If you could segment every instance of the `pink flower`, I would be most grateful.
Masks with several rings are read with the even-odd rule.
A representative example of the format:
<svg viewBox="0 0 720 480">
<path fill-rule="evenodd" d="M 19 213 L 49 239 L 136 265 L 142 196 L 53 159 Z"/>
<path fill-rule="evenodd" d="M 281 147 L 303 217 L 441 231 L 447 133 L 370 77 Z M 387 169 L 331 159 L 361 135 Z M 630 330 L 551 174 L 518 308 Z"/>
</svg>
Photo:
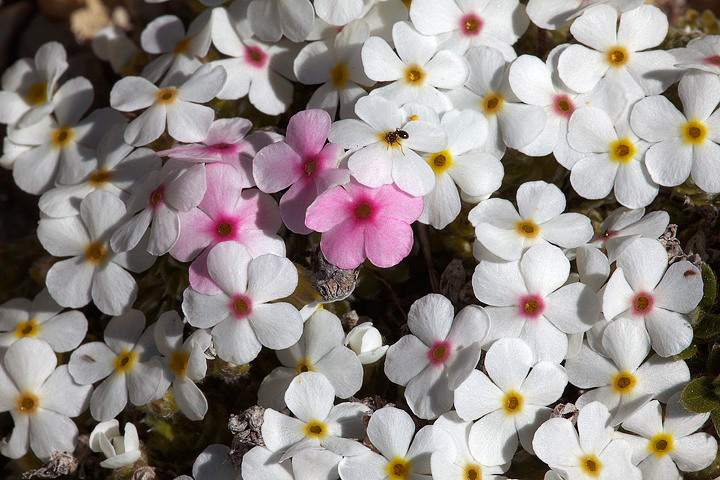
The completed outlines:
<svg viewBox="0 0 720 480">
<path fill-rule="evenodd" d="M 199 143 L 185 144 L 176 144 L 170 149 L 157 152 L 160 157 L 168 157 L 185 161 L 206 162 L 223 162 L 233 165 L 237 171 L 243 175 L 242 188 L 248 188 L 255 185 L 252 175 L 252 159 L 259 150 L 268 145 L 280 140 L 283 136 L 270 132 L 256 132 L 246 136 L 247 132 L 252 128 L 252 121 L 242 118 L 216 119 L 211 125 L 206 138 Z"/>
<path fill-rule="evenodd" d="M 187 262 L 198 256 L 189 268 L 190 285 L 198 292 L 209 295 L 218 294 L 220 290 L 210 277 L 207 270 L 207 255 L 211 248 L 217 244 L 228 241 L 235 241 L 244 245 L 253 258 L 268 253 L 285 256 L 285 246 L 283 241 L 276 233 L 282 224 L 277 205 L 270 195 L 254 190 L 242 190 L 241 185 L 242 176 L 231 166 L 223 163 L 213 163 L 206 166 L 207 189 L 204 197 L 199 206 L 181 214 L 181 226 L 179 239 L 170 251 L 171 255 L 179 261 Z"/>
<path fill-rule="evenodd" d="M 306 210 L 319 194 L 331 187 L 345 183 L 349 180 L 349 170 L 337 168 L 343 149 L 338 144 L 325 144 L 331 125 L 331 118 L 325 110 L 313 109 L 299 112 L 290 119 L 287 130 L 287 142 L 281 142 L 269 145 L 258 152 L 253 163 L 253 172 L 258 188 L 267 193 L 273 193 L 292 185 L 282 198 L 279 205 L 283 222 L 291 231 L 301 234 L 307 234 L 313 231 L 305 226 Z"/>
<path fill-rule="evenodd" d="M 368 188 L 351 179 L 349 184 L 334 187 L 319 196 L 308 209 L 306 223 L 308 227 L 323 233 L 320 244 L 322 251 L 328 260 L 339 268 L 348 269 L 356 268 L 367 258 L 376 266 L 386 268 L 397 264 L 410 253 L 413 243 L 413 236 L 410 224 L 419 217 L 423 209 L 423 201 L 421 197 L 413 197 L 403 192 L 394 184 L 384 185 L 378 188 Z"/>
</svg>

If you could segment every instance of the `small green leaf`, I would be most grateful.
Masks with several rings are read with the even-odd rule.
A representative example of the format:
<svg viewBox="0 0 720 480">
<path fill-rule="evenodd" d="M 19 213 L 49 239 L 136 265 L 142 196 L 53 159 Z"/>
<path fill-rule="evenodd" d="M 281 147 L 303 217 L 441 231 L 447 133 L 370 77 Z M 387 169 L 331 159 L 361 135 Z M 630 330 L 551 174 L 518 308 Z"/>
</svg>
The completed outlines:
<svg viewBox="0 0 720 480">
<path fill-rule="evenodd" d="M 697 346 L 693 343 L 683 351 L 680 353 L 676 355 L 674 355 L 674 358 L 680 360 L 685 360 L 693 357 L 697 354 L 698 350 Z"/>
<path fill-rule="evenodd" d="M 699 339 L 710 339 L 720 334 L 720 316 L 715 314 L 710 314 L 706 313 L 699 318 L 697 322 L 693 327 L 695 337 Z"/>
<path fill-rule="evenodd" d="M 698 306 L 705 311 L 709 310 L 713 305 L 715 301 L 717 292 L 717 279 L 712 269 L 707 265 L 701 268 L 701 273 L 704 285 L 703 292 L 703 297 Z"/>
<path fill-rule="evenodd" d="M 720 375 L 720 344 L 715 343 L 710 349 L 706 365 L 707 370 L 709 374 L 716 375 Z"/>
<path fill-rule="evenodd" d="M 689 410 L 696 413 L 705 413 L 711 411 L 720 405 L 720 400 L 714 391 L 714 387 L 711 379 L 707 377 L 700 377 L 690 382 L 682 392 L 681 399 L 682 404 Z"/>
<path fill-rule="evenodd" d="M 711 416 L 713 424 L 715 428 L 716 432 L 720 432 L 720 407 L 716 408 L 711 411 Z"/>
</svg>

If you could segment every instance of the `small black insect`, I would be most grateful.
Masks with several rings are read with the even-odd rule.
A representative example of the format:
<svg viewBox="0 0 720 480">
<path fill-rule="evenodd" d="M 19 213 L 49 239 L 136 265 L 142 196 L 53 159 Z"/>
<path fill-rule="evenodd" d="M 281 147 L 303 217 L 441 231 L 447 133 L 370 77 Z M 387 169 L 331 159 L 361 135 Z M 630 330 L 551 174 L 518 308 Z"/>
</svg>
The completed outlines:
<svg viewBox="0 0 720 480">
<path fill-rule="evenodd" d="M 396 143 L 401 148 L 401 152 L 404 154 L 402 151 L 402 146 L 398 139 L 398 138 L 403 139 L 409 139 L 409 134 L 405 131 L 401 129 L 397 127 L 395 131 L 386 133 L 384 137 L 388 145 L 388 148 Z"/>
</svg>

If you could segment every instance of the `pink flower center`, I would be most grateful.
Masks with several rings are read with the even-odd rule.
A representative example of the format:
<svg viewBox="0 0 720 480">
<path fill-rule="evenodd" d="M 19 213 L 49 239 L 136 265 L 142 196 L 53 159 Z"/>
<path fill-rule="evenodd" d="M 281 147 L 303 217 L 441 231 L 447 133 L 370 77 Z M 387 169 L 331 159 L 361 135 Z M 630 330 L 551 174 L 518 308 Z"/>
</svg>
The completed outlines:
<svg viewBox="0 0 720 480">
<path fill-rule="evenodd" d="M 267 58 L 267 54 L 258 47 L 256 46 L 251 46 L 246 48 L 245 57 L 247 63 L 258 68 L 262 68 L 266 64 Z"/>
<path fill-rule="evenodd" d="M 518 307 L 519 316 L 527 318 L 534 319 L 540 316 L 544 310 L 545 306 L 544 301 L 539 295 L 534 294 L 521 297 Z"/>
<path fill-rule="evenodd" d="M 160 207 L 164 202 L 164 185 L 159 185 L 150 195 L 149 202 L 149 206 L 154 209 Z"/>
<path fill-rule="evenodd" d="M 564 95 L 555 95 L 553 99 L 553 108 L 556 114 L 563 117 L 568 118 L 571 116 L 575 109 L 574 105 L 572 101 L 567 95 L 563 94 Z"/>
<path fill-rule="evenodd" d="M 224 151 L 228 150 L 233 149 L 236 145 L 223 142 L 215 144 L 207 146 L 210 148 L 217 151 Z"/>
<path fill-rule="evenodd" d="M 438 366 L 444 364 L 448 359 L 452 350 L 452 345 L 447 341 L 436 341 L 427 353 L 428 358 L 432 365 Z"/>
<path fill-rule="evenodd" d="M 649 293 L 645 292 L 641 292 L 636 294 L 633 300 L 632 307 L 633 314 L 636 315 L 641 316 L 649 314 L 652 310 L 654 302 L 654 297 Z"/>
<path fill-rule="evenodd" d="M 252 304 L 251 299 L 244 295 L 238 294 L 232 298 L 231 303 L 229 307 L 234 316 L 238 319 L 244 319 L 251 313 L 252 309 Z"/>
<path fill-rule="evenodd" d="M 720 67 L 720 55 L 713 55 L 715 56 L 708 57 L 704 59 L 704 63 L 718 67 Z"/>
<path fill-rule="evenodd" d="M 475 36 L 479 35 L 482 29 L 483 25 L 483 21 L 477 15 L 473 13 L 469 13 L 461 17 L 460 22 L 460 29 L 463 34 L 467 36 Z"/>
<path fill-rule="evenodd" d="M 235 239 L 237 231 L 238 223 L 236 219 L 227 217 L 216 218 L 214 224 L 214 228 L 212 232 L 216 242 L 222 242 Z"/>
</svg>

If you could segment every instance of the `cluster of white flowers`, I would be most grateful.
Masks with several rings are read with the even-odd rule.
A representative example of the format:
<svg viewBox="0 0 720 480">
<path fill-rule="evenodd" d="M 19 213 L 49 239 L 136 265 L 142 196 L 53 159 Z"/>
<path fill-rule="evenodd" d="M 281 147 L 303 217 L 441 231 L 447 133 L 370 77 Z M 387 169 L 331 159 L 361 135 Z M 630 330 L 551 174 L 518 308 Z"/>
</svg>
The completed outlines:
<svg viewBox="0 0 720 480">
<path fill-rule="evenodd" d="M 266 346 L 279 359 L 258 383 L 257 402 L 264 410 L 260 444 L 244 453 L 240 471 L 225 463 L 229 449 L 213 445 L 196 458 L 194 479 L 469 480 L 504 478 L 520 448 L 546 466 L 546 479 L 677 479 L 680 471 L 699 471 L 714 462 L 718 449 L 716 438 L 699 430 L 711 414 L 688 412 L 679 400 L 691 372 L 679 355 L 693 344 L 692 316 L 705 294 L 701 269 L 687 260 L 672 261 L 659 239 L 671 220 L 665 211 L 644 212 L 663 188 L 687 183 L 707 194 L 720 194 L 720 39 L 706 36 L 673 51 L 657 50 L 668 34 L 669 21 L 659 8 L 636 0 L 528 0 L 344 0 L 200 0 L 206 8 L 186 26 L 178 16 L 162 15 L 144 27 L 139 48 L 119 29 L 102 30 L 94 40 L 94 50 L 118 72 L 129 71 L 140 49 L 153 57 L 138 76 L 123 76 L 111 89 L 108 107 L 85 115 L 95 96 L 89 80 L 79 77 L 60 82 L 68 64 L 63 46 L 52 42 L 11 66 L 2 76 L 0 123 L 8 125 L 0 165 L 11 170 L 19 188 L 38 197 L 41 214 L 37 235 L 43 247 L 56 258 L 35 301 L 15 298 L 0 306 L 0 411 L 10 411 L 15 426 L 0 453 L 16 459 L 31 451 L 43 461 L 77 446 L 78 428 L 72 420 L 87 409 L 99 424 L 89 439 L 91 450 L 106 454 L 102 467 L 117 468 L 148 461 L 136 425 L 127 423 L 122 437 L 117 418 L 128 406 L 170 401 L 188 419 L 200 423 L 211 408 L 202 387 L 210 360 L 236 366 L 254 363 Z M 477 304 L 461 306 L 437 292 L 415 298 L 407 315 L 407 333 L 389 346 L 371 322 L 361 323 L 347 334 L 339 317 L 319 304 L 347 298 L 351 291 L 333 276 L 338 295 L 299 300 L 305 278 L 298 273 L 299 243 L 285 240 L 314 233 L 326 260 L 346 275 L 366 260 L 378 267 L 394 267 L 413 251 L 413 221 L 442 230 L 464 215 L 474 229 L 475 269 L 471 283 Z M 495 196 L 505 178 L 505 154 L 533 157 L 553 156 L 574 191 L 585 200 L 616 200 L 621 206 L 603 219 L 596 236 L 590 216 L 567 211 L 566 195 L 557 185 L 540 180 L 518 184 L 516 202 Z M 138 276 L 169 257 L 190 264 L 177 270 L 190 284 L 174 301 L 180 308 L 149 318 L 140 310 Z M 216 118 L 216 110 L 243 98 L 264 115 L 280 115 L 290 108 L 299 83 L 313 95 L 288 122 L 284 135 L 257 129 L 245 118 Z M 514 51 L 531 22 L 543 29 L 568 28 L 576 42 L 555 46 L 544 59 Z M 403 393 L 406 408 L 374 408 L 352 396 L 386 394 L 365 389 L 381 373 Z M 572 401 L 580 411 L 572 421 L 552 413 L 554 406 Z M 111 320 L 89 319 L 79 310 L 91 303 Z M 682 112 L 663 93 L 676 82 Z M 69 352 L 67 365 L 57 366 L 56 352 Z M 84 338 L 104 328 L 104 342 Z M 384 328 L 401 323 L 375 319 Z M 137 112 L 128 123 L 120 112 Z"/>
</svg>

